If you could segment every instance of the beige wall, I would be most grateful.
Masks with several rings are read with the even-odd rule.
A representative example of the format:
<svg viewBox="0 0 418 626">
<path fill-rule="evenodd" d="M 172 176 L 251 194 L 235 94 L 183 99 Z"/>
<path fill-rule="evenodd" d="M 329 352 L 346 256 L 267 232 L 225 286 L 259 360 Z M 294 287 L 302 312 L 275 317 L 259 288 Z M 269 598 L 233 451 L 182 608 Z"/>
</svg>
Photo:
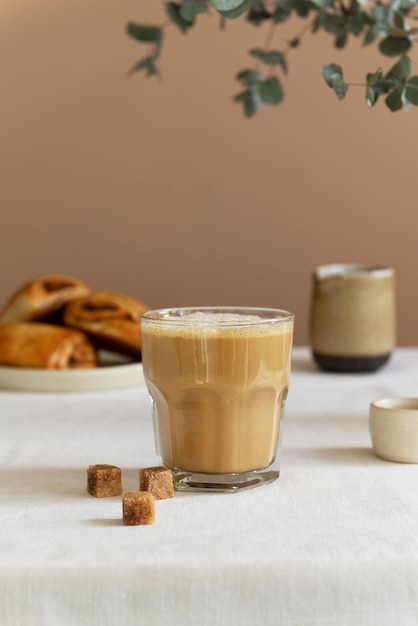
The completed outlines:
<svg viewBox="0 0 418 626">
<path fill-rule="evenodd" d="M 296 344 L 307 343 L 311 272 L 317 264 L 348 261 L 394 265 L 398 278 L 399 344 L 417 345 L 416 244 L 416 138 L 418 110 L 393 115 L 382 105 L 368 110 L 362 88 L 353 88 L 341 104 L 323 82 L 320 71 L 324 62 L 342 62 L 348 82 L 363 82 L 365 73 L 386 61 L 370 50 L 368 62 L 334 50 L 328 38 L 308 36 L 289 58 L 290 72 L 284 82 L 286 101 L 248 122 L 230 97 L 238 91 L 234 73 L 248 65 L 247 48 L 263 44 L 264 30 L 232 22 L 228 24 L 229 37 L 219 30 L 216 18 L 202 20 L 202 26 L 185 36 L 170 28 L 161 63 L 163 81 L 127 76 L 127 69 L 144 54 L 144 48 L 123 34 L 126 21 L 162 22 L 162 1 L 141 0 L 2 0 L 0 4 L 0 161 L 1 193 L 0 300 L 4 300 L 20 283 L 42 272 L 71 273 L 95 287 L 125 291 L 154 307 L 193 304 L 241 304 L 287 307 L 297 314 Z M 282 49 L 286 34 L 278 32 L 272 45 Z"/>
</svg>

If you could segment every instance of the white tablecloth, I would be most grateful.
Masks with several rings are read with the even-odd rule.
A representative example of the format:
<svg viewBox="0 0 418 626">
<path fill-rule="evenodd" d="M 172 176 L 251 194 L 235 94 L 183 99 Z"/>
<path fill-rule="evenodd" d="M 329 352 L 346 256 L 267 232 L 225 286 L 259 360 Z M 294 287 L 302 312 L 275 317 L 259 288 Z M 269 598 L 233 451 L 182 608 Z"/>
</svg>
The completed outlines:
<svg viewBox="0 0 418 626">
<path fill-rule="evenodd" d="M 174 500 L 156 501 L 156 523 L 152 526 L 125 527 L 122 523 L 121 498 L 97 499 L 86 493 L 86 467 L 94 463 L 111 463 L 122 468 L 125 489 L 138 489 L 138 468 L 155 464 L 150 407 L 145 388 L 91 393 L 60 394 L 0 392 L 0 625 L 5 626 L 249 626 L 352 626 L 415 626 L 418 622 L 418 466 L 390 463 L 378 459 L 372 451 L 368 427 L 368 411 L 371 400 L 393 395 L 418 396 L 418 349 L 398 349 L 389 364 L 378 373 L 363 375 L 324 374 L 315 369 L 307 349 L 294 349 L 293 370 L 286 412 L 280 480 L 275 483 L 237 494 L 176 493 Z"/>
</svg>

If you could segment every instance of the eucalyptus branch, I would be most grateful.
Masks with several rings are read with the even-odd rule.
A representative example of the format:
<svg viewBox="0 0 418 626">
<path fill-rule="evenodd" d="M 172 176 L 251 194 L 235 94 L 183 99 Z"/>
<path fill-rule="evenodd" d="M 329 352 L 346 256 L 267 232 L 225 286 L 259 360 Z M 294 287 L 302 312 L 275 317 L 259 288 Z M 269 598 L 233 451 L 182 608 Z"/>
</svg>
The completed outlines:
<svg viewBox="0 0 418 626">
<path fill-rule="evenodd" d="M 288 70 L 288 57 L 291 50 L 299 45 L 309 29 L 314 34 L 320 31 L 332 36 L 335 48 L 345 48 L 353 37 L 362 37 L 365 46 L 375 43 L 383 57 L 398 59 L 385 75 L 381 69 L 367 74 L 365 84 L 344 82 L 342 67 L 332 63 L 324 65 L 322 71 L 324 79 L 340 100 L 344 99 L 350 86 L 364 86 L 367 104 L 373 107 L 381 96 L 385 96 L 385 103 L 392 112 L 413 105 L 418 106 L 418 76 L 412 75 L 412 63 L 407 54 L 416 43 L 418 28 L 412 28 L 409 22 L 418 20 L 416 12 L 418 0 L 376 0 L 365 4 L 360 0 L 180 0 L 164 3 L 168 19 L 159 26 L 152 26 L 130 22 L 127 26 L 127 33 L 139 42 L 148 44 L 147 55 L 131 68 L 129 75 L 143 70 L 148 76 L 159 75 L 158 65 L 166 29 L 170 25 L 174 25 L 183 33 L 196 26 L 197 19 L 202 14 L 217 13 L 220 18 L 220 27 L 230 19 L 243 19 L 256 27 L 265 22 L 270 22 L 262 48 L 250 48 L 249 53 L 256 61 L 252 69 L 240 70 L 236 76 L 243 90 L 233 98 L 243 106 L 244 114 L 249 117 L 266 105 L 279 104 L 285 96 L 280 79 L 273 74 L 274 66 L 279 66 L 285 75 Z M 279 25 L 294 16 L 306 21 L 302 27 L 281 51 L 271 49 L 273 38 Z M 262 72 L 264 65 L 267 70 L 267 76 Z"/>
</svg>

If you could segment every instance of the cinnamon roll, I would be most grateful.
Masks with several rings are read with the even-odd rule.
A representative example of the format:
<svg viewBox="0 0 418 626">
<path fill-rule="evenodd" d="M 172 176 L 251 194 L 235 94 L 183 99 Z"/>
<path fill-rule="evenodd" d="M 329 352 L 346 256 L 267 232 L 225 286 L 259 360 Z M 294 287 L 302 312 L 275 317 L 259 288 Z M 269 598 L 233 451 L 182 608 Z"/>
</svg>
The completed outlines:
<svg viewBox="0 0 418 626">
<path fill-rule="evenodd" d="M 0 312 L 0 323 L 13 323 L 33 321 L 59 321 L 57 315 L 65 303 L 86 295 L 91 291 L 83 282 L 71 276 L 50 274 L 46 274 L 38 277 L 25 284 L 11 296 Z"/>
<path fill-rule="evenodd" d="M 0 365 L 33 368 L 60 369 L 92 368 L 98 365 L 97 351 L 85 333 L 73 329 L 56 326 L 49 324 L 34 322 L 28 323 L 14 323 L 0 325 Z"/>
<path fill-rule="evenodd" d="M 141 344 L 139 315 L 149 309 L 145 305 L 130 297 L 120 293 L 111 291 L 93 291 L 88 295 L 66 305 L 64 309 L 62 318 L 65 326 L 76 328 L 86 332 L 92 339 L 98 347 L 130 356 L 138 360 L 141 355 Z"/>
</svg>

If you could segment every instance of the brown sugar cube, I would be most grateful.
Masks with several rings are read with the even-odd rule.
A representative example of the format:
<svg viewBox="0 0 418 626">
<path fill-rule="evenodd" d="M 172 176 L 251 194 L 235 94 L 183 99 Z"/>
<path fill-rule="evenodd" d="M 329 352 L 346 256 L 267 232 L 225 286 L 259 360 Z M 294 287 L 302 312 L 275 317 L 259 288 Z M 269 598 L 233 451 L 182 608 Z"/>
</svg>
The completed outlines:
<svg viewBox="0 0 418 626">
<path fill-rule="evenodd" d="M 87 472 L 87 492 L 98 498 L 117 496 L 122 495 L 121 469 L 116 466 L 104 464 L 95 465 L 89 466 Z"/>
<path fill-rule="evenodd" d="M 164 466 L 158 466 L 140 469 L 139 473 L 140 490 L 149 492 L 153 494 L 154 498 L 158 500 L 170 498 L 174 497 L 174 489 L 172 472 Z"/>
<path fill-rule="evenodd" d="M 122 494 L 123 516 L 124 525 L 132 526 L 133 525 L 152 525 L 155 521 L 155 516 L 154 497 L 151 493 L 142 491 L 129 491 Z"/>
</svg>

